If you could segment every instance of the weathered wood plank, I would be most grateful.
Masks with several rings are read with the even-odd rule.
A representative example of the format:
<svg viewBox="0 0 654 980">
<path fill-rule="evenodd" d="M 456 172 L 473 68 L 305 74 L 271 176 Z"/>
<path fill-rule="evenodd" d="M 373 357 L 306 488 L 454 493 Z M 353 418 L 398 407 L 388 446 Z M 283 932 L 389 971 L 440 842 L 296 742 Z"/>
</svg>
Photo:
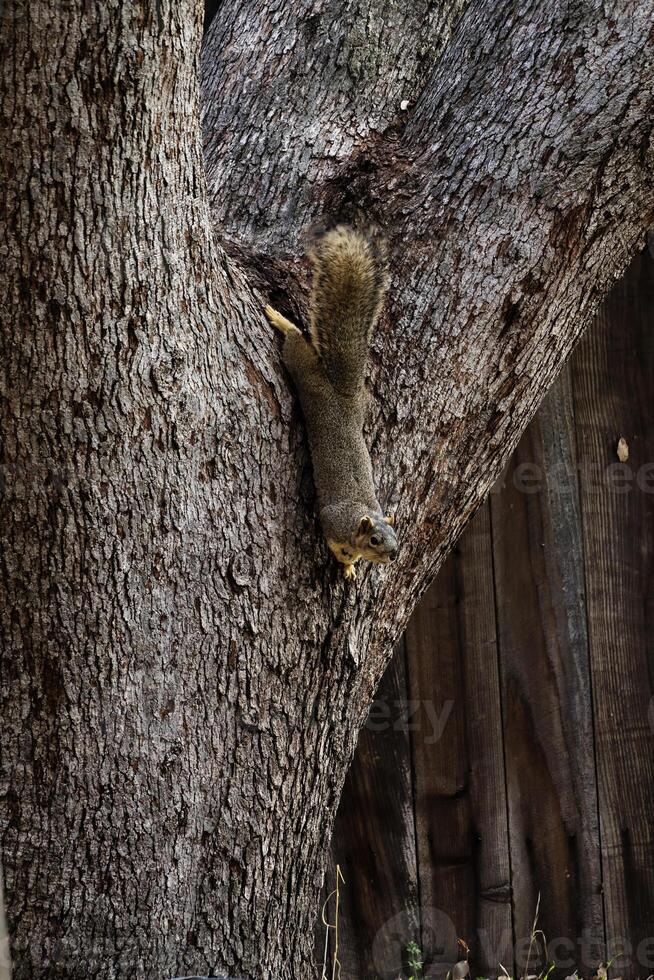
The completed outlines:
<svg viewBox="0 0 654 980">
<path fill-rule="evenodd" d="M 406 633 L 409 686 L 410 698 L 420 706 L 420 730 L 412 734 L 416 797 L 415 813 L 422 928 L 422 943 L 430 975 L 444 975 L 457 959 L 457 934 L 464 936 L 474 921 L 474 874 L 468 766 L 465 735 L 465 705 L 460 628 L 458 613 L 459 594 L 455 554 L 451 554 L 415 612 Z M 428 710 L 445 722 L 439 737 L 425 735 L 424 724 Z"/>
<path fill-rule="evenodd" d="M 401 968 L 403 948 L 409 940 L 419 937 L 418 897 L 413 807 L 412 772 L 408 729 L 404 719 L 408 697 L 406 684 L 404 643 L 399 647 L 380 685 L 367 722 L 360 735 L 356 755 L 348 774 L 335 826 L 332 846 L 333 864 L 326 893 L 332 888 L 336 865 L 340 865 L 346 883 L 341 886 L 339 953 L 343 976 L 366 980 L 395 980 Z M 333 922 L 333 908 L 331 904 L 330 913 Z"/>
<path fill-rule="evenodd" d="M 459 550 L 462 588 L 460 611 L 463 623 L 467 745 L 473 826 L 476 854 L 476 934 L 471 934 L 473 974 L 495 975 L 501 962 L 510 970 L 512 962 L 513 925 L 512 921 L 509 848 L 503 735 L 501 724 L 501 697 L 498 667 L 497 634 L 490 526 L 490 505 L 487 501 L 465 531 Z"/>
<path fill-rule="evenodd" d="M 490 505 L 487 501 L 467 529 L 460 548 L 463 587 L 462 604 L 465 644 L 466 717 L 471 800 L 477 851 L 476 871 L 477 899 L 477 934 L 471 962 L 487 975 L 496 973 L 501 962 L 510 970 L 512 961 L 513 921 L 511 906 L 511 867 L 509 857 L 508 818 L 503 734 L 501 728 L 501 695 L 498 668 L 497 632 L 490 524 Z"/>
<path fill-rule="evenodd" d="M 599 962 L 580 941 L 584 933 L 603 943 L 604 927 L 600 888 L 599 837 L 593 739 L 592 704 L 583 573 L 583 562 L 570 382 L 564 372 L 521 441 L 503 477 L 501 492 L 493 495 L 491 509 L 502 685 L 517 969 L 524 968 L 523 943 L 528 943 L 540 893 L 539 923 L 551 945 L 550 952 L 563 968 L 587 971 Z"/>
<path fill-rule="evenodd" d="M 580 473 L 591 661 L 594 687 L 604 896 L 609 956 L 614 956 L 626 938 L 633 953 L 615 960 L 617 974 L 647 977 L 654 969 L 654 935 L 654 768 L 651 702 L 654 673 L 654 445 L 654 263 L 648 254 L 635 261 L 626 277 L 614 289 L 592 329 L 580 345 L 572 366 Z M 619 437 L 627 439 L 629 460 L 620 465 L 616 451 Z"/>
<path fill-rule="evenodd" d="M 502 736 L 488 512 L 485 504 L 414 615 L 406 635 L 410 697 L 420 705 L 421 724 L 412 735 L 416 793 L 416 832 L 422 920 L 422 940 L 428 966 L 426 975 L 435 976 L 446 971 L 457 958 L 457 937 L 464 937 L 472 949 L 473 971 L 497 970 L 499 957 L 509 958 L 512 938 Z"/>
</svg>

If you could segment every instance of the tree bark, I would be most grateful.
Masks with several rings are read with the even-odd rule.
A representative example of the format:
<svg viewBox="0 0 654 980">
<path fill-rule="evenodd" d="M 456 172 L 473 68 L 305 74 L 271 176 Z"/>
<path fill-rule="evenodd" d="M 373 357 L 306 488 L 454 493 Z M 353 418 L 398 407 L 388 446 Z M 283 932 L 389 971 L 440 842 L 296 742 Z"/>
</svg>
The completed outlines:
<svg viewBox="0 0 654 980">
<path fill-rule="evenodd" d="M 2 870 L 0 866 L 0 980 L 11 980 L 11 969 L 9 945 L 9 939 L 7 929 L 4 904 L 4 894 Z"/>
<path fill-rule="evenodd" d="M 651 138 L 654 2 L 539 1 L 399 6 L 387 0 L 338 5 L 223 1 L 204 43 L 202 91 L 207 190 L 200 144 L 198 69 L 202 11 L 190 1 L 23 4 L 16 0 L 3 21 L 3 163 L 7 200 L 2 249 L 10 272 L 3 308 L 2 497 L 2 849 L 15 978 L 169 977 L 201 971 L 270 979 L 309 976 L 313 926 L 333 816 L 358 731 L 381 673 L 416 601 L 493 480 L 613 278 L 620 275 L 654 217 L 653 151 Z M 373 350 L 369 435 L 383 502 L 398 514 L 403 556 L 389 569 L 369 568 L 353 587 L 343 582 L 320 537 L 303 426 L 270 329 L 260 314 L 263 293 L 300 318 L 307 309 L 303 230 L 313 222 L 356 212 L 381 225 L 389 239 L 393 289 Z"/>
</svg>

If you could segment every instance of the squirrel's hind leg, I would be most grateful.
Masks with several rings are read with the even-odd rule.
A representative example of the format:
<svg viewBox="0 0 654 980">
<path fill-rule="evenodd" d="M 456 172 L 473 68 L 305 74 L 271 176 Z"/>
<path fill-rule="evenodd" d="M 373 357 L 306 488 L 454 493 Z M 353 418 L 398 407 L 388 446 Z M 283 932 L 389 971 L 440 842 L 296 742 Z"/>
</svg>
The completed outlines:
<svg viewBox="0 0 654 980">
<path fill-rule="evenodd" d="M 264 312 L 270 323 L 285 336 L 291 333 L 296 333 L 301 334 L 299 328 L 272 307 L 270 305 L 266 305 Z"/>
<path fill-rule="evenodd" d="M 283 358 L 292 375 L 299 386 L 315 380 L 322 375 L 318 354 L 312 343 L 307 339 L 299 328 L 268 304 L 265 308 L 265 313 L 272 325 L 284 335 Z"/>
<path fill-rule="evenodd" d="M 317 351 L 311 343 L 298 328 L 272 309 L 274 316 L 267 314 L 276 327 L 284 334 L 283 359 L 293 378 L 300 392 L 309 389 L 313 391 L 323 383 L 323 372 Z"/>
</svg>

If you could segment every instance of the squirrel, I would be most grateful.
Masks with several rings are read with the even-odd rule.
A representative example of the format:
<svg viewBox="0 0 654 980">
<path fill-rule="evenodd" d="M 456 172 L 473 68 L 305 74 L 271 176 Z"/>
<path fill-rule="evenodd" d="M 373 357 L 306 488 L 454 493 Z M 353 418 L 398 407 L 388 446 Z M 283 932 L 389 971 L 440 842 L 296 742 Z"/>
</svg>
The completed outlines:
<svg viewBox="0 0 654 980">
<path fill-rule="evenodd" d="M 308 433 L 321 522 L 328 546 L 342 566 L 345 579 L 356 578 L 354 565 L 361 557 L 376 563 L 391 563 L 398 553 L 394 516 L 383 512 L 376 496 L 370 455 L 362 433 L 367 399 L 364 381 L 371 333 L 380 314 L 389 282 L 385 262 L 370 240 L 348 226 L 341 225 L 324 234 L 309 254 L 314 268 L 310 301 L 310 339 L 293 323 L 270 306 L 264 309 L 270 323 L 284 335 L 283 358 L 298 391 Z"/>
</svg>

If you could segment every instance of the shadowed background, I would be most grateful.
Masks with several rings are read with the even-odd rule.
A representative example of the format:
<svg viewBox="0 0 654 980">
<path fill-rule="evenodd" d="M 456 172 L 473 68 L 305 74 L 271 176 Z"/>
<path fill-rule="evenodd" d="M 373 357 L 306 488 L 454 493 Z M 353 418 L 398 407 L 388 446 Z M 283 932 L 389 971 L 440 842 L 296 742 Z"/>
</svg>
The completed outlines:
<svg viewBox="0 0 654 980">
<path fill-rule="evenodd" d="M 654 858 L 651 821 L 654 810 L 653 608 L 654 592 L 654 260 L 646 251 L 615 288 L 530 425 L 497 486 L 473 519 L 418 609 L 384 678 L 347 779 L 334 834 L 333 867 L 325 891 L 332 890 L 336 862 L 341 865 L 340 956 L 343 978 L 397 978 L 402 946 L 415 939 L 424 951 L 426 976 L 444 975 L 457 955 L 457 937 L 470 945 L 472 976 L 498 974 L 500 961 L 509 971 L 522 967 L 540 893 L 539 923 L 563 972 L 591 976 L 601 961 L 614 960 L 611 976 L 649 976 L 654 970 Z M 627 440 L 628 461 L 618 460 L 619 438 Z"/>
</svg>

